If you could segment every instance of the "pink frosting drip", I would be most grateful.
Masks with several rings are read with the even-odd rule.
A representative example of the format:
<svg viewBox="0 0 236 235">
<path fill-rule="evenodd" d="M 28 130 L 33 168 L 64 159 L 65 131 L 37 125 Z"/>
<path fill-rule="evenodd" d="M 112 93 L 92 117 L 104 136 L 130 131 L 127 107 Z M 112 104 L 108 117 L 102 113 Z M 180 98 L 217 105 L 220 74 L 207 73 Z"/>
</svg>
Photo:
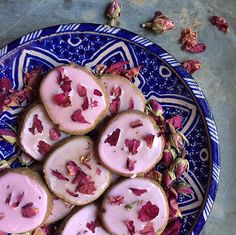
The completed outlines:
<svg viewBox="0 0 236 235">
<path fill-rule="evenodd" d="M 154 127 L 153 123 L 149 119 L 142 115 L 138 113 L 134 112 L 128 112 L 120 115 L 112 122 L 108 125 L 103 133 L 98 145 L 98 149 L 99 155 L 103 163 L 116 172 L 126 174 L 135 174 L 147 171 L 156 162 L 161 159 L 161 155 L 163 148 L 163 141 L 162 137 L 158 137 L 158 131 Z M 140 145 L 137 150 L 137 154 L 133 155 L 130 153 L 125 145 L 125 139 L 136 139 L 140 141 Z M 118 141 L 116 146 L 112 146 L 108 143 L 105 143 L 105 141 L 109 135 L 111 135 L 116 129 L 120 129 L 120 133 Z M 148 134 L 152 134 L 155 136 L 153 142 L 151 149 L 146 144 L 143 138 Z M 127 169 L 126 164 L 128 158 L 136 161 L 134 170 L 130 171 Z M 130 123 L 139 119 L 142 123 L 144 125 L 136 128 L 130 128 Z"/>
<path fill-rule="evenodd" d="M 60 68 L 64 68 L 65 75 L 69 77 L 72 81 L 71 85 L 72 91 L 70 91 L 71 102 L 71 106 L 65 107 L 61 107 L 57 105 L 53 99 L 54 95 L 62 93 L 62 91 L 59 86 L 57 82 L 57 78 L 59 75 L 58 68 L 50 72 L 45 79 L 40 88 L 40 93 L 46 107 L 50 115 L 53 119 L 60 127 L 60 128 L 69 132 L 77 131 L 81 131 L 93 126 L 95 122 L 99 117 L 101 113 L 105 111 L 107 106 L 106 101 L 104 94 L 101 89 L 101 88 L 93 78 L 91 78 L 92 74 L 91 75 L 83 70 L 78 68 L 70 67 L 66 66 Z M 87 110 L 82 111 L 82 114 L 87 122 L 91 124 L 85 123 L 80 123 L 72 121 L 71 117 L 77 109 L 82 109 L 82 105 L 84 101 L 84 97 L 79 97 L 77 90 L 79 84 L 87 88 L 87 96 L 90 103 L 90 98 L 94 101 L 95 99 L 98 103 L 98 106 L 94 107 L 89 106 Z M 94 94 L 94 89 L 99 90 L 104 95 L 98 96 Z"/>
<path fill-rule="evenodd" d="M 47 194 L 43 188 L 28 176 L 16 173 L 10 173 L 10 172 L 0 177 L 0 189 L 1 193 L 0 202 L 0 212 L 5 214 L 4 218 L 0 220 L 0 231 L 11 233 L 23 233 L 31 230 L 37 227 L 43 222 L 46 215 L 48 205 L 48 201 Z M 31 218 L 27 218 L 22 216 L 22 207 L 32 202 L 34 207 L 39 208 L 39 212 Z M 11 204 L 17 201 L 17 195 L 22 194 L 20 193 L 25 193 L 22 200 L 17 208 L 12 208 Z M 11 192 L 12 194 L 10 204 L 6 203 L 6 199 Z"/>
<path fill-rule="evenodd" d="M 159 213 L 151 222 L 155 231 L 161 232 L 160 230 L 164 229 L 168 219 L 169 213 L 166 197 L 163 190 L 159 187 L 150 181 L 146 179 L 138 178 L 133 179 L 127 179 L 112 188 L 108 195 L 108 196 L 116 196 L 120 195 L 124 197 L 123 204 L 117 205 L 111 204 L 107 197 L 104 202 L 104 207 L 105 211 L 102 216 L 104 222 L 109 230 L 118 235 L 129 234 L 126 226 L 124 222 L 126 220 L 130 220 L 134 221 L 135 234 L 139 234 L 138 231 L 142 230 L 148 222 L 142 222 L 138 217 L 138 213 L 141 208 L 149 201 L 155 205 L 159 208 Z M 140 196 L 135 195 L 129 188 L 133 188 L 146 189 L 147 191 Z M 134 203 L 132 209 L 127 210 L 124 206 L 128 204 L 132 204 L 135 200 L 138 203 Z"/>
<path fill-rule="evenodd" d="M 35 159 L 40 161 L 43 160 L 44 156 L 38 151 L 38 146 L 37 146 L 40 140 L 44 141 L 52 146 L 59 141 L 63 139 L 68 136 L 68 135 L 60 131 L 61 136 L 60 136 L 58 140 L 51 140 L 49 134 L 49 132 L 51 128 L 55 128 L 55 126 L 48 117 L 42 105 L 38 104 L 37 103 L 30 111 L 23 123 L 22 128 L 20 135 L 20 138 L 21 144 L 26 152 L 30 155 Z M 42 121 L 43 129 L 42 133 L 35 131 L 35 135 L 32 134 L 28 129 L 32 127 L 34 116 L 38 114 L 38 119 Z"/>
</svg>

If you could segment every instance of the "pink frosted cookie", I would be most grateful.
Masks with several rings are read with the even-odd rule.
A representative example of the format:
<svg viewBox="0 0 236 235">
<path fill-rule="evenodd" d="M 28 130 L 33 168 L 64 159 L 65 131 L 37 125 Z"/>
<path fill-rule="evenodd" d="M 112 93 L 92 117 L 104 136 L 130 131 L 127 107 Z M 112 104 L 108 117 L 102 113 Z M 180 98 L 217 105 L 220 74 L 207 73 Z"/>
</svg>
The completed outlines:
<svg viewBox="0 0 236 235">
<path fill-rule="evenodd" d="M 50 194 L 37 173 L 25 168 L 21 168 L 16 170 L 10 170 L 0 177 L 0 188 L 1 192 L 0 209 L 0 231 L 11 233 L 23 233 L 28 232 L 43 224 L 49 215 L 51 211 L 52 207 L 52 202 Z"/>
<path fill-rule="evenodd" d="M 95 234 L 104 235 L 109 235 L 109 233 L 105 231 L 101 224 L 98 214 L 99 212 L 98 208 L 96 204 L 93 203 L 78 209 L 75 209 L 73 213 L 67 217 L 59 228 L 59 235 L 91 235 Z"/>
<path fill-rule="evenodd" d="M 62 219 L 69 214 L 73 206 L 54 196 L 53 199 L 53 205 L 52 210 L 49 217 L 48 218 L 45 223 L 46 224 L 50 224 Z"/>
<path fill-rule="evenodd" d="M 113 172 L 125 176 L 130 176 L 146 172 L 152 168 L 161 159 L 164 145 L 164 141 L 162 136 L 159 136 L 159 131 L 153 119 L 144 113 L 137 111 L 127 111 L 116 115 L 107 125 L 99 138 L 98 147 L 98 153 L 103 164 Z"/>
<path fill-rule="evenodd" d="M 138 110 L 143 112 L 145 108 L 145 105 L 146 101 L 141 91 L 130 81 L 128 79 L 118 75 L 104 75 L 100 78 L 110 96 L 110 105 L 109 110 L 111 114 L 112 114 L 123 111 L 132 110 Z"/>
<path fill-rule="evenodd" d="M 23 118 L 20 130 L 19 141 L 21 146 L 23 150 L 35 159 L 40 161 L 43 160 L 45 155 L 49 152 L 51 148 L 54 144 L 68 136 L 68 135 L 60 131 L 51 121 L 47 115 L 45 111 L 43 105 L 37 104 L 30 108 L 27 112 Z"/>
<path fill-rule="evenodd" d="M 40 97 L 53 123 L 57 124 L 61 130 L 71 134 L 80 135 L 84 134 L 94 129 L 98 122 L 104 118 L 107 115 L 108 109 L 109 98 L 103 85 L 94 75 L 84 68 L 74 64 L 64 65 L 56 68 L 49 72 L 43 80 L 40 87 Z"/>
<path fill-rule="evenodd" d="M 120 235 L 127 234 L 136 235 L 148 234 L 152 235 L 159 234 L 163 231 L 167 224 L 169 215 L 169 209 L 167 199 L 164 191 L 160 185 L 154 181 L 143 178 L 135 178 L 133 179 L 126 179 L 113 186 L 106 194 L 103 201 L 102 206 L 101 218 L 105 228 L 111 233 L 115 235 Z"/>
<path fill-rule="evenodd" d="M 87 204 L 97 199 L 106 189 L 109 185 L 111 180 L 111 176 L 110 172 L 98 163 L 94 149 L 94 143 L 87 137 L 73 137 L 66 140 L 58 147 L 51 152 L 44 164 L 44 173 L 46 181 L 50 189 L 55 195 L 73 205 L 82 205 Z"/>
</svg>

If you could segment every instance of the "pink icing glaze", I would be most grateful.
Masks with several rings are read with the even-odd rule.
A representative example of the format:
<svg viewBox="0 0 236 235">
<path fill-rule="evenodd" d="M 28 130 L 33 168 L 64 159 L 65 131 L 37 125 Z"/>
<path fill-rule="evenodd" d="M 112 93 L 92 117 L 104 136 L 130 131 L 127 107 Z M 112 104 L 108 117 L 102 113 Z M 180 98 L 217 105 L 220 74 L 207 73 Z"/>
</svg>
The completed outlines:
<svg viewBox="0 0 236 235">
<path fill-rule="evenodd" d="M 9 172 L 4 175 L 0 177 L 0 188 L 1 194 L 0 201 L 0 212 L 5 212 L 5 217 L 0 220 L 0 231 L 11 233 L 22 233 L 27 232 L 35 228 L 41 224 L 44 220 L 46 215 L 48 204 L 48 199 L 47 194 L 43 188 L 37 183 L 28 176 L 21 174 L 13 172 Z M 39 208 L 39 212 L 34 217 L 30 218 L 23 217 L 21 211 L 23 206 L 24 206 L 32 201 L 34 207 Z M 17 194 L 25 193 L 22 200 L 17 208 L 12 208 L 11 205 L 17 201 Z M 11 199 L 9 204 L 6 203 L 6 199 L 11 192 L 12 194 Z"/>
<path fill-rule="evenodd" d="M 79 205 L 86 204 L 97 199 L 100 195 L 109 185 L 111 176 L 110 172 L 100 165 L 95 158 L 92 158 L 89 164 L 91 166 L 91 170 L 86 167 L 85 165 L 81 164 L 80 160 L 81 156 L 84 156 L 93 151 L 94 151 L 94 144 L 89 138 L 81 137 L 72 138 L 62 146 L 58 147 L 49 157 L 45 163 L 44 168 L 44 173 L 50 188 L 57 196 L 64 199 L 72 204 Z M 78 197 L 74 197 L 65 191 L 68 189 L 74 193 L 78 184 L 71 184 L 75 177 L 76 176 L 70 176 L 66 167 L 66 162 L 70 161 L 72 160 L 81 168 L 83 172 L 90 176 L 91 176 L 91 180 L 95 182 L 95 186 L 97 190 L 92 194 L 85 194 L 78 192 Z M 70 180 L 68 181 L 63 180 L 59 180 L 54 176 L 52 174 L 51 169 L 57 170 Z M 100 175 L 97 174 L 97 168 L 101 169 L 100 170 Z"/>
<path fill-rule="evenodd" d="M 139 93 L 137 92 L 138 88 L 136 89 L 132 86 L 131 82 L 126 79 L 127 78 L 123 78 L 120 76 L 118 76 L 116 80 L 115 76 L 110 77 L 108 76 L 104 76 L 100 78 L 105 87 L 107 91 L 110 96 L 110 101 L 115 98 L 114 96 L 110 95 L 111 91 L 113 87 L 120 87 L 122 91 L 120 97 L 120 107 L 119 112 L 129 110 L 129 103 L 130 99 L 133 99 L 134 103 L 134 110 L 138 110 L 143 112 L 145 107 L 144 98 L 141 93 L 142 92 Z"/>
<path fill-rule="evenodd" d="M 97 234 L 102 235 L 106 235 L 110 234 L 108 233 L 100 226 L 95 228 L 95 233 L 94 233 L 89 229 L 86 227 L 87 223 L 92 223 L 90 222 L 95 221 L 98 216 L 98 206 L 93 203 L 82 208 L 69 219 L 66 224 L 62 232 L 61 231 L 61 235 L 90 235 Z"/>
<path fill-rule="evenodd" d="M 109 192 L 103 203 L 105 211 L 102 215 L 103 222 L 110 231 L 118 235 L 129 234 L 126 226 L 124 223 L 125 220 L 134 220 L 135 234 L 139 234 L 138 232 L 143 229 L 148 222 L 142 222 L 138 217 L 138 213 L 141 208 L 149 201 L 155 205 L 159 208 L 159 213 L 154 219 L 150 221 L 153 225 L 155 231 L 161 232 L 167 224 L 169 213 L 168 205 L 165 194 L 161 187 L 146 179 L 142 178 L 137 178 L 133 179 L 127 179 L 119 183 L 112 188 Z M 117 196 L 120 195 L 124 196 L 123 203 L 119 205 L 115 205 L 110 203 L 108 199 L 109 196 Z M 135 195 L 129 188 L 133 188 L 146 189 L 147 191 L 140 196 Z M 137 203 L 133 205 L 132 209 L 126 209 L 125 205 L 133 203 L 133 202 L 138 201 Z"/>
<path fill-rule="evenodd" d="M 52 146 L 59 141 L 63 139 L 68 136 L 68 135 L 60 131 L 61 137 L 60 135 L 59 139 L 54 141 L 50 139 L 49 132 L 51 128 L 55 128 L 55 126 L 48 117 L 42 105 L 38 104 L 32 108 L 26 116 L 26 117 L 23 123 L 20 135 L 20 140 L 21 144 L 25 151 L 35 159 L 40 161 L 44 159 L 44 157 L 38 150 L 38 146 L 37 146 L 40 140 L 44 141 Z M 43 129 L 42 134 L 35 130 L 35 135 L 32 134 L 28 129 L 32 127 L 34 116 L 38 114 L 38 118 L 42 123 Z"/>
<path fill-rule="evenodd" d="M 107 107 L 106 100 L 105 96 L 100 86 L 98 85 L 99 81 L 95 81 L 96 78 L 91 74 L 79 68 L 75 68 L 70 66 L 64 66 L 64 72 L 72 81 L 71 85 L 72 89 L 69 94 L 71 98 L 71 106 L 65 107 L 61 107 L 57 105 L 53 99 L 54 95 L 62 93 L 62 91 L 59 86 L 57 82 L 57 78 L 59 75 L 59 69 L 57 68 L 51 71 L 45 78 L 41 85 L 40 89 L 40 93 L 43 102 L 50 116 L 54 121 L 54 122 L 58 124 L 61 129 L 67 132 L 72 132 L 85 131 L 85 129 L 93 127 L 100 117 L 101 113 L 106 111 Z M 90 103 L 90 99 L 98 101 L 98 106 L 94 107 L 89 106 L 87 110 L 82 111 L 82 114 L 87 122 L 91 124 L 85 123 L 80 123 L 72 121 L 71 117 L 77 109 L 81 109 L 84 99 L 85 98 L 78 95 L 77 88 L 79 84 L 87 88 L 87 96 Z M 102 96 L 98 96 L 94 94 L 94 88 L 102 92 Z"/>
<path fill-rule="evenodd" d="M 65 203 L 63 200 L 59 199 L 54 199 L 53 202 L 53 207 L 50 216 L 48 218 L 45 223 L 48 224 L 54 223 L 55 222 L 63 218 L 67 215 L 68 215 L 71 210 L 74 207 Z"/>
<path fill-rule="evenodd" d="M 148 116 L 138 112 L 129 111 L 119 115 L 113 121 L 109 123 L 104 132 L 103 132 L 98 145 L 98 151 L 101 161 L 109 168 L 120 174 L 126 174 L 133 175 L 138 173 L 145 172 L 151 168 L 155 163 L 161 159 L 161 155 L 163 150 L 163 138 L 157 136 L 158 132 L 155 128 L 154 125 L 148 117 Z M 125 146 L 125 139 L 136 139 L 140 141 L 140 145 L 138 149 L 138 153 L 134 155 L 131 154 Z M 120 133 L 118 141 L 116 146 L 110 146 L 110 144 L 105 142 L 106 138 L 113 133 L 116 129 L 120 129 Z M 150 149 L 142 138 L 148 134 L 152 134 L 155 135 L 152 146 Z M 134 170 L 130 171 L 127 169 L 126 164 L 128 158 L 136 161 Z M 144 125 L 136 128 L 131 128 L 130 125 L 131 121 L 141 120 Z"/>
</svg>

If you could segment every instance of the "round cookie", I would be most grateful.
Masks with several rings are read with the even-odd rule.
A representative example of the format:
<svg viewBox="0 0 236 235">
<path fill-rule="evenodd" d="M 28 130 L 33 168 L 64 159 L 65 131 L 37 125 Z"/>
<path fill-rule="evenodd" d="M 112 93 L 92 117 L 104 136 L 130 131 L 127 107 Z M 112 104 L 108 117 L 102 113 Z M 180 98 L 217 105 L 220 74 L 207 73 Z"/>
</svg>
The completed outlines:
<svg viewBox="0 0 236 235">
<path fill-rule="evenodd" d="M 109 185 L 111 180 L 111 173 L 105 168 L 98 163 L 94 148 L 94 144 L 90 138 L 83 136 L 79 137 L 72 137 L 67 139 L 50 153 L 44 164 L 44 175 L 47 183 L 50 189 L 55 195 L 73 205 L 82 205 L 87 204 L 97 199 L 106 189 Z"/>
<path fill-rule="evenodd" d="M 111 187 L 104 197 L 102 205 L 101 214 L 100 214 L 104 227 L 112 234 L 116 235 L 131 234 L 161 234 L 168 222 L 169 214 L 169 209 L 167 199 L 164 191 L 160 185 L 154 181 L 143 178 L 135 178 L 133 179 L 126 179 L 118 183 Z"/>
<path fill-rule="evenodd" d="M 98 143 L 98 151 L 100 159 L 105 166 L 115 173 L 125 176 L 132 176 L 136 174 L 140 174 L 146 172 L 155 166 L 154 165 L 161 160 L 164 144 L 164 140 L 162 136 L 159 136 L 159 130 L 153 119 L 144 113 L 137 111 L 127 111 L 116 115 L 115 117 L 111 119 L 100 135 Z"/>
<path fill-rule="evenodd" d="M 26 168 L 18 168 L 20 169 L 10 170 L 0 176 L 1 199 L 0 202 L 0 231 L 11 233 L 24 233 L 29 232 L 41 225 L 45 222 L 49 215 L 51 211 L 52 207 L 52 200 L 49 192 L 43 183 L 39 175 L 35 172 Z"/>
<path fill-rule="evenodd" d="M 51 121 L 45 111 L 44 107 L 40 103 L 33 106 L 26 112 L 22 121 L 19 133 L 19 143 L 23 150 L 27 153 L 33 158 L 40 161 L 44 160 L 44 156 L 48 153 L 53 145 L 59 141 L 67 137 L 68 135 L 60 131 Z"/>
<path fill-rule="evenodd" d="M 90 235 L 94 234 L 105 235 L 109 235 L 109 233 L 105 231 L 103 227 L 101 225 L 100 219 L 98 215 L 99 212 L 98 207 L 96 204 L 93 203 L 78 209 L 75 209 L 73 213 L 67 217 L 59 228 L 59 235 L 85 235 L 83 234 Z"/>
<path fill-rule="evenodd" d="M 63 65 L 56 68 L 49 72 L 43 80 L 40 87 L 40 97 L 46 109 L 48 114 L 54 123 L 59 126 L 60 129 L 68 133 L 78 135 L 82 135 L 94 129 L 101 119 L 102 120 L 107 114 L 108 110 L 109 98 L 103 85 L 91 72 L 84 68 L 74 64 Z"/>
<path fill-rule="evenodd" d="M 104 85 L 110 97 L 110 106 L 109 108 L 110 114 L 114 114 L 118 112 L 130 110 L 138 110 L 144 112 L 146 102 L 145 98 L 140 90 L 130 81 L 128 79 L 118 75 L 103 75 L 100 79 L 101 81 Z"/>
</svg>

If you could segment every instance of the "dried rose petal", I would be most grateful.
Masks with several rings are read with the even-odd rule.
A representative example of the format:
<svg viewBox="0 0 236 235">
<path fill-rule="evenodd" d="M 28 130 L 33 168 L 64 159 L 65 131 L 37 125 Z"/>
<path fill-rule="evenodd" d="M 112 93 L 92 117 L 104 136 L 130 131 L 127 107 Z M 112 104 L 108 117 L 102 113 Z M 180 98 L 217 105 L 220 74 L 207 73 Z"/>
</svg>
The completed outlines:
<svg viewBox="0 0 236 235">
<path fill-rule="evenodd" d="M 12 204 L 13 209 L 14 208 L 17 208 L 23 199 L 24 193 L 25 192 L 18 194 L 17 197 L 17 201 Z"/>
<path fill-rule="evenodd" d="M 120 87 L 119 86 L 117 87 L 113 87 L 110 92 L 110 95 L 115 97 L 116 98 L 120 96 L 121 96 L 122 91 Z"/>
<path fill-rule="evenodd" d="M 185 69 L 188 73 L 193 74 L 193 73 L 201 68 L 201 61 L 199 60 L 186 60 L 188 61 L 184 61 L 182 64 Z"/>
<path fill-rule="evenodd" d="M 140 71 L 140 69 L 144 66 L 140 65 L 142 66 L 135 67 L 129 70 L 124 69 L 121 73 L 121 75 L 125 77 L 129 80 L 131 81 L 136 78 L 137 78 L 138 75 Z"/>
<path fill-rule="evenodd" d="M 0 81 L 0 91 L 3 93 L 9 92 L 10 89 L 12 89 L 12 83 L 10 79 L 5 77 L 6 78 L 1 78 Z"/>
<path fill-rule="evenodd" d="M 11 199 L 12 195 L 12 193 L 9 193 L 5 201 L 6 204 L 10 204 Z"/>
<path fill-rule="evenodd" d="M 184 182 L 182 182 L 178 183 L 178 184 L 174 186 L 176 190 L 179 194 L 181 194 L 185 196 L 193 195 L 194 193 L 194 191 L 192 190 L 190 185 Z"/>
<path fill-rule="evenodd" d="M 38 152 L 42 155 L 44 156 L 45 155 L 51 150 L 51 145 L 47 143 L 44 141 L 40 140 L 37 146 L 38 148 Z"/>
<path fill-rule="evenodd" d="M 61 134 L 59 130 L 56 128 L 54 127 L 50 129 L 49 134 L 51 140 L 54 141 L 58 140 L 60 138 Z"/>
<path fill-rule="evenodd" d="M 153 18 L 150 22 L 146 22 L 141 25 L 143 27 L 151 28 L 155 33 L 160 34 L 164 33 L 165 32 L 171 31 L 175 26 L 175 25 L 174 21 L 173 21 L 164 15 L 160 11 L 156 11 L 158 12 L 155 12 L 155 16 Z"/>
<path fill-rule="evenodd" d="M 96 169 L 96 173 L 97 175 L 101 175 L 101 169 L 97 167 Z"/>
<path fill-rule="evenodd" d="M 71 103 L 70 96 L 66 93 L 62 93 L 64 94 L 57 94 L 53 96 L 53 98 L 56 104 L 61 107 L 67 107 L 71 105 Z"/>
<path fill-rule="evenodd" d="M 120 129 L 117 128 L 115 131 L 113 131 L 111 135 L 107 135 L 109 136 L 105 139 L 104 143 L 109 143 L 111 147 L 112 146 L 116 146 L 119 138 L 120 133 Z"/>
<path fill-rule="evenodd" d="M 93 100 L 90 96 L 90 104 L 91 108 L 99 106 L 98 105 L 98 101 L 97 100 Z"/>
<path fill-rule="evenodd" d="M 76 189 L 76 192 L 80 192 L 80 193 L 89 195 L 93 195 L 96 190 L 95 183 L 94 181 L 88 181 L 80 183 L 79 184 Z"/>
<path fill-rule="evenodd" d="M 128 111 L 129 110 L 133 110 L 134 108 L 134 102 L 133 98 L 130 98 L 129 105 Z"/>
<path fill-rule="evenodd" d="M 35 216 L 39 213 L 39 208 L 34 207 L 33 204 L 34 203 L 27 203 L 27 204 L 23 206 L 21 212 L 23 217 L 27 218 L 31 218 Z"/>
<path fill-rule="evenodd" d="M 113 99 L 110 104 L 110 109 L 109 109 L 112 114 L 113 114 L 119 111 L 120 107 L 120 98 L 119 97 L 114 99 Z"/>
<path fill-rule="evenodd" d="M 146 192 L 147 192 L 147 189 L 131 188 L 129 188 L 135 195 L 140 196 Z"/>
<path fill-rule="evenodd" d="M 133 171 L 135 167 L 135 165 L 137 161 L 133 160 L 130 160 L 128 157 L 126 164 L 126 166 L 129 171 Z"/>
<path fill-rule="evenodd" d="M 66 189 L 66 192 L 73 197 L 78 197 L 78 194 L 77 194 L 73 192 L 68 189 Z"/>
<path fill-rule="evenodd" d="M 71 119 L 75 122 L 83 123 L 90 124 L 85 118 L 82 114 L 82 113 L 81 109 L 77 109 L 79 110 L 75 111 L 71 117 Z"/>
<path fill-rule="evenodd" d="M 153 224 L 154 223 L 147 223 L 142 230 L 139 231 L 139 234 L 142 235 L 157 235 L 157 234 L 154 229 Z"/>
<path fill-rule="evenodd" d="M 82 105 L 82 109 L 83 111 L 88 109 L 89 105 L 89 101 L 87 95 L 84 99 L 84 101 Z"/>
<path fill-rule="evenodd" d="M 52 175 L 56 177 L 56 178 L 60 180 L 68 181 L 70 180 L 57 170 L 52 170 L 51 168 L 51 171 Z"/>
<path fill-rule="evenodd" d="M 86 225 L 87 228 L 93 232 L 91 233 L 95 233 L 96 226 L 97 227 L 101 227 L 101 223 L 99 217 L 98 217 L 94 220 L 96 221 L 91 221 L 89 224 L 89 221 Z"/>
<path fill-rule="evenodd" d="M 124 222 L 130 234 L 130 235 L 134 235 L 135 233 L 135 228 L 133 223 L 135 222 L 131 220 L 125 220 Z"/>
<path fill-rule="evenodd" d="M 175 220 L 169 223 L 168 224 L 162 234 L 163 235 L 178 235 L 180 231 L 181 227 L 181 224 L 179 220 Z"/>
<path fill-rule="evenodd" d="M 5 213 L 4 212 L 0 212 L 0 220 L 4 219 L 5 217 Z"/>
<path fill-rule="evenodd" d="M 203 43 L 199 43 L 194 46 L 188 49 L 188 50 L 186 49 L 184 50 L 195 53 L 200 53 L 205 51 L 207 46 L 205 46 L 207 45 Z"/>
<path fill-rule="evenodd" d="M 94 95 L 102 97 L 100 96 L 103 96 L 103 93 L 97 89 L 94 89 Z"/>
<path fill-rule="evenodd" d="M 134 155 L 138 153 L 138 149 L 141 143 L 139 140 L 135 139 L 125 139 L 125 145 L 128 149 L 131 154 Z"/>
<path fill-rule="evenodd" d="M 112 195 L 108 196 L 108 201 L 113 205 L 120 205 L 124 203 L 124 196 L 120 195 L 116 196 L 110 196 Z"/>
<path fill-rule="evenodd" d="M 129 64 L 129 61 L 120 61 L 122 62 L 118 62 L 114 64 L 113 64 L 105 70 L 105 73 L 108 74 L 120 75 L 123 69 L 124 65 Z"/>
<path fill-rule="evenodd" d="M 78 93 L 80 97 L 85 97 L 87 94 L 87 90 L 84 86 L 83 87 L 80 83 L 77 88 Z"/>
<path fill-rule="evenodd" d="M 218 16 L 212 16 L 210 20 L 212 24 L 216 26 L 217 27 L 219 31 L 224 31 L 222 32 L 226 33 L 228 32 L 229 24 L 224 17 Z"/>
<path fill-rule="evenodd" d="M 148 148 L 151 148 L 152 147 L 155 135 L 151 134 L 147 134 L 144 138 L 143 136 L 144 141 L 145 141 Z"/>
<path fill-rule="evenodd" d="M 66 163 L 66 167 L 68 171 L 70 176 L 74 176 L 77 175 L 80 169 L 77 164 L 73 161 L 72 160 L 67 162 Z"/>
<path fill-rule="evenodd" d="M 143 222 L 148 222 L 152 220 L 157 216 L 158 216 L 159 212 L 159 208 L 156 205 L 152 204 L 149 200 L 138 212 L 138 219 L 139 219 Z"/>
<path fill-rule="evenodd" d="M 178 194 L 176 190 L 172 187 L 170 187 L 166 192 L 166 194 L 169 206 L 169 221 L 171 221 L 176 218 L 179 217 L 181 217 L 181 213 L 178 205 Z"/>
<path fill-rule="evenodd" d="M 182 116 L 181 115 L 177 115 L 171 118 L 166 120 L 166 123 L 173 125 L 174 127 L 178 129 L 182 128 Z"/>
<path fill-rule="evenodd" d="M 136 128 L 142 126 L 143 126 L 143 124 L 141 120 L 134 120 L 136 121 L 132 121 L 129 126 L 132 128 Z"/>
<path fill-rule="evenodd" d="M 78 172 L 77 172 L 76 176 L 72 182 L 72 184 L 77 184 L 84 180 L 88 180 L 87 177 L 88 177 L 86 173 L 83 172 L 81 168 L 78 168 Z"/>
<path fill-rule="evenodd" d="M 31 126 L 29 129 L 29 130 L 33 135 L 37 134 L 35 132 L 36 129 L 38 133 L 42 133 L 43 129 L 43 126 L 41 120 L 39 119 L 37 114 L 35 114 L 33 118 L 32 128 Z"/>
</svg>

